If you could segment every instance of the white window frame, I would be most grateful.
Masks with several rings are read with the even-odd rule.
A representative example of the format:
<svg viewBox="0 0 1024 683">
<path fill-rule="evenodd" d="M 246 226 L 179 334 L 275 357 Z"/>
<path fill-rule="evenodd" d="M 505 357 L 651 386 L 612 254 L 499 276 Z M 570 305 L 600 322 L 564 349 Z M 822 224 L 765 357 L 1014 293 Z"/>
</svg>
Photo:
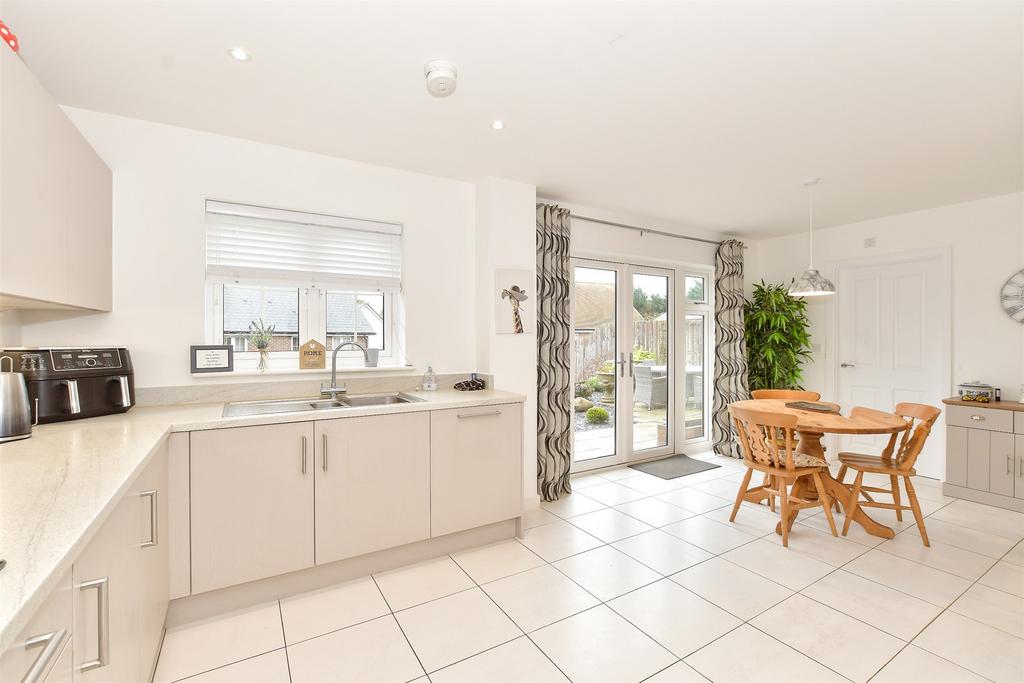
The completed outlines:
<svg viewBox="0 0 1024 683">
<path fill-rule="evenodd" d="M 223 250 L 223 241 L 219 242 L 222 251 L 215 251 L 215 266 L 210 266 L 211 242 L 207 242 L 207 274 L 205 286 L 205 314 L 204 336 L 207 344 L 224 345 L 223 286 L 230 285 L 296 290 L 298 298 L 298 347 L 313 338 L 327 346 L 326 313 L 327 291 L 359 295 L 384 294 L 383 350 L 379 352 L 378 367 L 404 367 L 406 363 L 404 348 L 405 319 L 400 277 L 402 227 L 400 223 L 310 213 L 207 199 L 207 213 L 241 216 L 259 220 L 276 220 L 292 224 L 293 239 L 299 239 L 303 233 L 296 233 L 294 225 L 308 225 L 322 233 L 324 227 L 336 227 L 348 230 L 398 235 L 397 251 L 388 251 L 399 260 L 374 262 L 370 275 L 360 269 L 359 252 L 341 252 L 356 256 L 332 270 L 313 260 L 297 260 L 295 270 L 279 270 L 274 266 L 234 257 L 252 254 L 252 243 L 243 241 L 239 251 Z M 271 352 L 271 371 L 299 372 L 299 351 Z M 338 368 L 360 369 L 364 367 L 363 351 L 347 348 L 337 353 Z M 234 352 L 234 368 L 236 372 L 252 372 L 258 368 L 259 352 Z M 235 262 L 233 268 L 222 264 L 226 262 Z M 232 233 L 219 233 L 219 240 Z"/>
<path fill-rule="evenodd" d="M 714 347 L 714 269 L 711 265 L 706 268 L 689 265 L 679 271 L 681 277 L 679 317 L 677 328 L 680 332 L 681 358 L 676 361 L 684 376 L 678 411 L 677 444 L 688 445 L 710 441 L 712 399 Z M 688 329 L 686 322 L 686 314 L 699 314 L 703 316 L 704 351 L 703 366 L 703 428 L 701 436 L 686 438 L 686 402 L 685 389 L 689 374 L 686 363 L 686 336 Z M 686 296 L 686 277 L 699 277 L 704 279 L 704 302 L 694 302 Z"/>
<path fill-rule="evenodd" d="M 294 288 L 298 293 L 299 333 L 299 347 L 313 337 L 326 346 L 327 342 L 326 317 L 327 292 L 363 294 L 384 293 L 384 349 L 379 353 L 378 367 L 403 367 L 405 363 L 401 334 L 404 320 L 401 292 L 397 290 L 379 290 L 373 293 L 365 288 L 319 287 L 315 285 L 300 286 L 296 284 Z M 206 344 L 224 345 L 223 314 L 223 288 L 224 284 L 279 289 L 293 289 L 287 283 L 209 278 L 206 283 Z M 271 353 L 271 370 L 299 371 L 299 352 L 295 351 L 276 351 Z M 338 368 L 357 369 L 364 367 L 363 352 L 347 347 L 338 353 Z M 239 372 L 252 372 L 258 368 L 259 352 L 234 352 L 234 371 Z M 327 348 L 329 357 L 334 350 Z M 330 357 L 326 366 L 330 368 Z"/>
</svg>

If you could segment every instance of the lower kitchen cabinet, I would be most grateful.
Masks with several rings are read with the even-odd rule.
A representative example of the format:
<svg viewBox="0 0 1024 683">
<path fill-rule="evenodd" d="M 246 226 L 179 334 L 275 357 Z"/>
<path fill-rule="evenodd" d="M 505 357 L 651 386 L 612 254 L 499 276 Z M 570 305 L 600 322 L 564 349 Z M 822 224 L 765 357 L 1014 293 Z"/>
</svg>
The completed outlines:
<svg viewBox="0 0 1024 683">
<path fill-rule="evenodd" d="M 1015 463 L 1014 494 L 1015 498 L 1024 499 L 1024 434 L 1017 434 L 1015 437 Z"/>
<path fill-rule="evenodd" d="M 1009 496 L 1014 496 L 1015 471 L 1014 434 L 991 432 L 989 444 L 989 491 L 1000 495 Z"/>
<path fill-rule="evenodd" d="M 72 649 L 71 645 L 73 621 L 72 577 L 70 570 L 59 582 L 27 625 L 0 659 L 0 681 L 45 681 L 49 683 L 64 683 L 72 681 Z"/>
<path fill-rule="evenodd" d="M 314 565 L 314 498 L 313 423 L 304 422 L 264 426 L 246 427 L 191 432 L 190 452 L 192 594 L 199 593 L 310 567 Z"/>
<path fill-rule="evenodd" d="M 165 439 L 158 453 L 136 483 L 133 493 L 137 497 L 139 528 L 136 537 L 139 541 L 142 580 L 139 595 L 139 619 L 140 658 L 143 676 L 141 680 L 148 680 L 157 658 L 169 601 L 169 556 L 168 509 L 168 443 Z"/>
<path fill-rule="evenodd" d="M 130 494 L 120 501 L 109 518 L 73 565 L 74 587 L 74 680 L 109 683 L 138 681 L 142 676 L 140 641 L 141 591 L 143 586 L 139 531 L 139 500 Z"/>
<path fill-rule="evenodd" d="M 316 563 L 323 564 L 430 538 L 430 421 L 429 412 L 412 413 L 319 421 L 315 423 L 315 507 Z"/>
<path fill-rule="evenodd" d="M 978 492 L 973 500 L 1020 510 L 1019 500 L 1024 500 L 1024 434 L 1015 432 L 1024 429 L 1024 411 L 1012 406 L 994 407 L 951 405 L 947 411 L 947 432 L 946 483 L 956 487 L 950 494 L 970 497 L 970 492 Z"/>
<path fill-rule="evenodd" d="M 431 535 L 435 537 L 520 516 L 522 512 L 522 403 L 469 408 L 440 410 L 431 413 Z"/>
</svg>

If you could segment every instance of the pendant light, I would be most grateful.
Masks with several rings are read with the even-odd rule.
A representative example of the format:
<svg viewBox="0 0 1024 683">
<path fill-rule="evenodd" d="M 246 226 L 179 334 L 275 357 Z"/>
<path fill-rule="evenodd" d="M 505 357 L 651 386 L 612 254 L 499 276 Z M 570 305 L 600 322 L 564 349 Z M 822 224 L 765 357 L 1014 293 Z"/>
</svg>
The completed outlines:
<svg viewBox="0 0 1024 683">
<path fill-rule="evenodd" d="M 806 178 L 802 183 L 808 188 L 809 200 L 809 267 L 793 283 L 789 290 L 789 295 L 802 297 L 835 295 L 836 291 L 834 284 L 813 267 L 813 218 L 814 198 L 813 193 L 814 187 L 821 178 Z"/>
</svg>

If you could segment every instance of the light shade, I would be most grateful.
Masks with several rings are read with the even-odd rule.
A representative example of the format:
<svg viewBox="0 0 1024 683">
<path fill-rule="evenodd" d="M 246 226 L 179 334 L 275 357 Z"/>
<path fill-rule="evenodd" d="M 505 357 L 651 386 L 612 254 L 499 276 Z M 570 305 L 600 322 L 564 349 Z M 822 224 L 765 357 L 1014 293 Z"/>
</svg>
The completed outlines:
<svg viewBox="0 0 1024 683">
<path fill-rule="evenodd" d="M 798 279 L 794 281 L 789 290 L 790 296 L 825 296 L 835 294 L 836 288 L 832 282 L 820 274 L 820 272 L 816 269 L 811 268 L 804 271 Z"/>
</svg>

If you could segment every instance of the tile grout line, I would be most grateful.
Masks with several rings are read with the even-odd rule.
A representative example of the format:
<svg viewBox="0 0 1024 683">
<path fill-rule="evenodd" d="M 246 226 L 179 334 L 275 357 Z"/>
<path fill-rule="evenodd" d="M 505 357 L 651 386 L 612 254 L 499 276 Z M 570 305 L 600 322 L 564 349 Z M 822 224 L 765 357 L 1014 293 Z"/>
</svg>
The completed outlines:
<svg viewBox="0 0 1024 683">
<path fill-rule="evenodd" d="M 288 644 L 286 632 L 283 619 L 283 610 L 281 602 L 281 599 L 277 599 L 277 604 L 281 629 L 283 648 L 285 653 L 286 663 L 286 668 L 288 672 L 289 683 L 292 683 L 292 676 L 290 666 L 290 659 L 288 651 Z"/>
<path fill-rule="evenodd" d="M 688 657 L 706 648 L 718 640 L 732 633 L 744 624 L 748 624 L 754 629 L 821 666 L 831 671 L 835 671 L 825 664 L 801 652 L 794 647 L 780 640 L 771 634 L 764 631 L 750 622 L 763 614 L 796 595 L 800 595 L 805 598 L 828 609 L 851 619 L 887 636 L 893 637 L 902 642 L 903 646 L 878 669 L 872 674 L 871 679 L 875 678 L 878 674 L 911 645 L 953 665 L 980 676 L 976 671 L 946 658 L 920 646 L 915 644 L 916 640 L 944 614 L 949 612 L 977 624 L 987 627 L 1005 634 L 1010 637 L 1020 640 L 1020 637 L 980 620 L 953 610 L 953 605 L 975 586 L 980 585 L 1003 594 L 1017 597 L 1021 597 L 1007 591 L 980 583 L 983 578 L 999 563 L 1006 562 L 1015 567 L 1019 565 L 1004 559 L 1016 549 L 1024 540 L 1016 540 L 1001 556 L 997 558 L 941 541 L 936 541 L 940 544 L 993 561 L 983 573 L 977 578 L 972 580 L 954 573 L 884 550 L 880 546 L 885 544 L 884 540 L 874 546 L 870 546 L 852 541 L 848 541 L 862 547 L 863 551 L 843 563 L 837 566 L 819 559 L 812 554 L 797 550 L 793 551 L 795 555 L 816 561 L 831 567 L 830 571 L 798 590 L 791 589 L 772 579 L 751 571 L 737 562 L 723 556 L 738 549 L 751 544 L 758 540 L 766 540 L 774 536 L 774 531 L 770 531 L 759 536 L 751 536 L 750 540 L 718 553 L 708 550 L 666 531 L 664 532 L 676 539 L 709 554 L 709 557 L 670 574 L 665 574 L 620 549 L 615 547 L 614 544 L 656 530 L 664 531 L 664 527 L 669 526 L 683 520 L 677 520 L 661 526 L 653 525 L 633 517 L 626 512 L 618 511 L 651 527 L 650 528 L 614 541 L 608 542 L 594 536 L 585 530 L 572 523 L 569 518 L 562 518 L 550 512 L 558 521 L 568 522 L 570 526 L 599 542 L 599 545 L 555 560 L 550 561 L 542 557 L 518 539 L 508 539 L 514 540 L 542 563 L 534 567 L 491 580 L 483 584 L 478 583 L 458 561 L 451 555 L 447 556 L 469 579 L 473 583 L 472 587 L 464 589 L 436 598 L 404 608 L 400 612 L 477 588 L 481 590 L 488 598 L 519 631 L 521 635 L 499 644 L 468 656 L 439 669 L 433 673 L 491 650 L 514 641 L 524 636 L 545 655 L 555 668 L 564 674 L 561 669 L 523 628 L 519 626 L 485 589 L 483 586 L 548 565 L 597 601 L 597 604 L 535 629 L 534 632 L 541 630 L 560 622 L 591 610 L 599 606 L 604 606 L 653 642 L 675 658 L 675 653 L 669 650 L 655 638 L 617 611 L 610 603 L 631 593 L 642 590 L 665 579 L 672 581 L 677 586 L 705 602 L 738 619 L 741 624 L 703 645 L 687 655 Z M 938 613 L 908 641 L 903 641 L 903 639 L 868 623 L 855 616 L 833 607 L 827 603 L 810 596 L 803 592 L 820 581 L 840 570 L 849 571 L 848 566 L 874 549 L 877 549 L 889 556 L 896 557 L 915 564 L 968 582 L 968 586 L 951 601 L 944 605 L 936 605 L 900 590 L 853 572 L 849 572 L 861 579 L 884 587 L 928 604 L 939 609 Z M 780 586 L 791 594 L 747 619 L 735 615 L 717 604 L 674 580 L 673 577 L 708 561 L 714 558 L 719 558 L 762 579 Z M 571 577 L 554 565 L 557 562 L 598 549 L 608 547 L 626 556 L 632 560 L 654 572 L 659 578 L 654 581 L 648 582 L 606 600 L 600 599 Z M 283 619 L 283 606 L 279 598 L 277 604 L 284 646 L 242 658 L 236 661 L 220 665 L 209 670 L 190 675 L 187 679 L 196 676 L 269 653 L 284 648 L 289 675 L 289 679 L 291 679 L 290 663 L 287 639 Z M 378 592 L 381 596 L 388 610 L 389 614 L 395 621 L 423 671 L 429 680 L 430 676 L 423 664 L 397 619 L 397 614 L 390 604 L 373 575 L 370 575 Z M 333 630 L 292 644 L 292 645 L 310 640 L 371 621 L 382 617 L 375 617 L 342 628 Z M 714 508 L 701 513 L 694 513 L 688 519 L 695 517 L 706 517 L 708 521 L 718 523 L 727 526 L 726 524 L 709 516 L 721 508 Z M 664 494 L 655 494 L 653 495 L 646 495 L 629 503 L 652 498 L 664 503 L 692 513 L 692 511 L 670 502 L 661 500 L 658 496 Z M 960 499 L 951 499 L 923 517 L 930 518 L 936 513 L 952 505 Z M 657 672 L 651 673 L 651 677 L 681 662 L 691 666 L 684 661 L 686 657 L 682 657 Z M 965 526 L 940 518 L 934 518 L 938 521 L 956 526 L 969 531 L 975 531 L 970 527 Z M 828 532 L 806 525 L 810 533 L 818 533 L 828 537 Z M 913 530 L 916 524 L 911 524 L 895 532 L 897 536 L 902 533 Z M 590 512 L 595 512 L 606 509 L 616 510 L 615 506 L 602 504 L 602 508 Z M 1012 542 L 1013 538 L 994 534 Z M 704 494 L 714 496 L 715 494 L 699 491 Z M 722 476 L 733 476 L 731 472 Z M 747 531 L 740 532 L 750 535 Z M 545 524 L 530 528 L 537 528 Z M 546 524 L 554 524 L 553 521 Z"/>
<path fill-rule="evenodd" d="M 483 586 L 487 584 L 479 584 L 474 577 L 470 575 L 468 571 L 457 562 L 453 556 L 449 556 L 462 570 L 466 574 L 469 579 L 475 583 L 477 587 L 505 616 L 522 634 L 522 636 L 517 636 L 516 640 L 520 637 L 526 637 L 530 642 L 566 679 L 566 680 L 571 681 L 569 677 L 548 654 L 547 652 L 543 650 L 517 622 L 512 618 L 483 587 Z M 487 583 L 493 583 L 509 577 L 503 577 Z M 543 561 L 550 567 L 552 565 L 542 558 L 539 558 Z M 483 653 L 478 653 L 466 658 L 467 659 L 474 657 Z M 535 567 L 525 571 L 531 571 L 540 567 Z M 507 643 L 503 643 L 494 647 L 499 647 Z M 512 539 L 518 543 L 519 539 Z M 583 589 L 581 585 L 580 588 L 586 592 L 586 589 Z M 529 547 L 525 549 L 529 551 Z M 518 574 L 508 575 L 513 576 Z M 597 600 L 596 596 L 590 596 L 596 598 Z M 547 628 L 545 626 L 540 628 Z M 508 642 L 514 642 L 512 641 L 505 641 Z M 552 569 L 556 569 L 553 566 Z M 583 613 L 579 612 L 575 614 Z M 569 615 L 574 617 L 575 615 Z M 459 661 L 465 661 L 464 659 Z M 483 651 L 486 652 L 487 650 Z"/>
<path fill-rule="evenodd" d="M 373 574 L 369 575 L 385 603 L 390 615 L 402 634 L 410 650 L 414 655 L 424 675 L 429 679 L 429 675 L 419 656 L 401 625 L 384 592 L 381 590 L 376 578 Z"/>
</svg>

